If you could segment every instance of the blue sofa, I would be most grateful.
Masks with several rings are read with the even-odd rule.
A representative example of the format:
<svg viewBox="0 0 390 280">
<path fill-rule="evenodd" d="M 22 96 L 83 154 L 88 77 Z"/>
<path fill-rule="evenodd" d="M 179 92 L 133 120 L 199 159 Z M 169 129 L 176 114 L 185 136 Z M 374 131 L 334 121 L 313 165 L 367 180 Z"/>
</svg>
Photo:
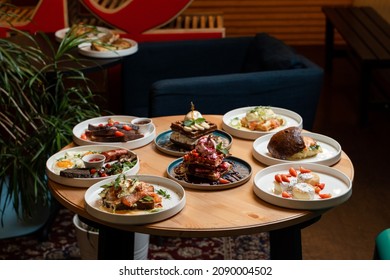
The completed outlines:
<svg viewBox="0 0 390 280">
<path fill-rule="evenodd" d="M 303 119 L 303 127 L 308 130 L 312 129 L 323 82 L 323 69 L 295 51 L 281 41 L 265 33 L 260 33 L 252 37 L 234 37 L 215 39 L 177 41 L 169 42 L 148 42 L 140 43 L 138 53 L 124 58 L 122 68 L 123 111 L 126 115 L 154 117 L 168 115 L 183 115 L 189 111 L 191 101 L 195 104 L 196 109 L 205 114 L 224 114 L 230 110 L 242 107 L 264 105 L 285 108 L 299 113 Z"/>
</svg>

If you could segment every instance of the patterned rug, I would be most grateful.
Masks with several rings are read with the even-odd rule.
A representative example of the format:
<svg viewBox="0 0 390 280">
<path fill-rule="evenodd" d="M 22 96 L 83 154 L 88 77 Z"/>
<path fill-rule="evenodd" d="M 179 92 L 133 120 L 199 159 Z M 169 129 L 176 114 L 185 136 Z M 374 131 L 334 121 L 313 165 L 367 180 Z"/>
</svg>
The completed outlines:
<svg viewBox="0 0 390 280">
<path fill-rule="evenodd" d="M 148 259 L 155 260 L 221 260 L 226 259 L 249 260 L 269 259 L 269 242 L 267 233 L 240 236 L 234 237 L 204 238 L 180 238 L 170 237 L 150 236 Z M 14 238 L 0 240 L 0 259 L 17 260 L 37 259 L 58 260 L 70 260 L 81 259 L 74 226 L 72 220 L 74 214 L 66 209 L 61 209 L 52 226 L 51 231 L 47 240 L 40 241 L 37 235 L 32 235 Z"/>
</svg>

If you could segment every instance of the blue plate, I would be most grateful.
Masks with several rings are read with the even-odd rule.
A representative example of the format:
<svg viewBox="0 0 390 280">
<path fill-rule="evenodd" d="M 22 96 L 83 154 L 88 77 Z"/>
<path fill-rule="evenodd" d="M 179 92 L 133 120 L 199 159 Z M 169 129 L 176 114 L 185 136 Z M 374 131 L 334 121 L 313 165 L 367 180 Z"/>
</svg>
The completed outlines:
<svg viewBox="0 0 390 280">
<path fill-rule="evenodd" d="M 170 141 L 170 136 L 172 132 L 172 130 L 168 130 L 159 134 L 155 139 L 154 141 L 157 149 L 167 154 L 180 157 L 187 153 L 189 150 L 179 147 Z M 233 139 L 231 135 L 226 132 L 219 130 L 215 130 L 217 131 L 212 132 L 212 134 L 217 143 L 221 142 L 223 143 L 223 147 L 229 150 L 232 144 Z"/>
<path fill-rule="evenodd" d="M 236 187 L 241 185 L 245 183 L 250 179 L 252 172 L 252 168 L 248 163 L 243 160 L 233 156 L 229 156 L 224 159 L 224 161 L 228 161 L 229 163 L 233 164 L 233 169 L 227 173 L 222 176 L 222 178 L 227 179 L 231 183 L 225 183 L 213 182 L 206 179 L 195 178 L 190 178 L 181 176 L 176 174 L 175 169 L 177 167 L 183 162 L 183 158 L 177 159 L 170 164 L 167 169 L 167 173 L 169 178 L 177 182 L 183 186 L 189 188 L 194 189 L 211 191 L 216 190 L 222 190 Z"/>
</svg>

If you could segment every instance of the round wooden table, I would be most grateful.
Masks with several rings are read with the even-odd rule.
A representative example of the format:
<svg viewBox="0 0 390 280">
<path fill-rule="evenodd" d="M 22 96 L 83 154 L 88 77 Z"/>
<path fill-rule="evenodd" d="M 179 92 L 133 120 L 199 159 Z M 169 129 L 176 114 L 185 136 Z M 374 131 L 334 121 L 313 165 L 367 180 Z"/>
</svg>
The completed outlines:
<svg viewBox="0 0 390 280">
<path fill-rule="evenodd" d="M 253 140 L 245 140 L 234 137 L 230 153 L 234 156 L 241 158 L 252 166 L 252 176 L 250 180 L 241 186 L 221 191 L 207 191 L 191 189 L 186 189 L 186 205 L 180 213 L 166 220 L 152 224 L 140 225 L 121 225 L 104 222 L 97 219 L 88 214 L 84 207 L 84 196 L 86 189 L 65 186 L 49 180 L 49 188 L 56 199 L 67 208 L 84 218 L 96 223 L 100 230 L 99 239 L 99 258 L 106 259 L 132 259 L 128 246 L 119 246 L 118 240 L 130 244 L 134 237 L 132 233 L 136 232 L 162 236 L 195 237 L 209 237 L 243 235 L 265 232 L 270 232 L 271 252 L 271 259 L 298 259 L 302 258 L 300 229 L 318 220 L 327 209 L 313 211 L 288 209 L 272 205 L 258 198 L 253 191 L 253 178 L 256 173 L 266 167 L 252 156 L 252 148 Z M 140 161 L 140 169 L 139 174 L 147 174 L 167 177 L 166 170 L 169 164 L 176 158 L 159 151 L 153 142 L 145 146 L 132 150 L 138 154 Z M 170 129 L 171 122 L 182 119 L 183 115 L 153 118 L 157 134 Z M 352 162 L 346 154 L 342 152 L 341 160 L 332 167 L 343 172 L 353 181 L 354 171 Z M 222 116 L 214 115 L 206 115 L 205 117 L 208 121 L 216 123 L 221 129 L 222 121 Z M 73 147 L 73 143 L 66 148 Z"/>
</svg>

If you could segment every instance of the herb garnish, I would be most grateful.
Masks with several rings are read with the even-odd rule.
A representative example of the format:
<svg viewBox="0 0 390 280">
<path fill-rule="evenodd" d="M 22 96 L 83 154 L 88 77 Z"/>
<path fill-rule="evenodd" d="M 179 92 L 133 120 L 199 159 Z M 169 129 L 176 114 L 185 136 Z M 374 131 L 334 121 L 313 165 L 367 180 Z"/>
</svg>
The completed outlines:
<svg viewBox="0 0 390 280">
<path fill-rule="evenodd" d="M 170 197 L 171 199 L 170 194 L 168 194 L 166 190 L 160 189 L 158 191 L 157 189 L 157 194 L 158 194 L 166 198 L 166 199 L 170 199 Z"/>
<path fill-rule="evenodd" d="M 216 149 L 218 151 L 225 155 L 225 156 L 229 155 L 229 153 L 228 149 L 227 149 L 222 146 L 222 142 L 221 142 L 217 144 Z"/>
<path fill-rule="evenodd" d="M 184 126 L 191 126 L 195 124 L 200 124 L 204 122 L 205 122 L 205 118 L 198 118 L 194 120 L 185 120 L 184 122 Z"/>
</svg>

